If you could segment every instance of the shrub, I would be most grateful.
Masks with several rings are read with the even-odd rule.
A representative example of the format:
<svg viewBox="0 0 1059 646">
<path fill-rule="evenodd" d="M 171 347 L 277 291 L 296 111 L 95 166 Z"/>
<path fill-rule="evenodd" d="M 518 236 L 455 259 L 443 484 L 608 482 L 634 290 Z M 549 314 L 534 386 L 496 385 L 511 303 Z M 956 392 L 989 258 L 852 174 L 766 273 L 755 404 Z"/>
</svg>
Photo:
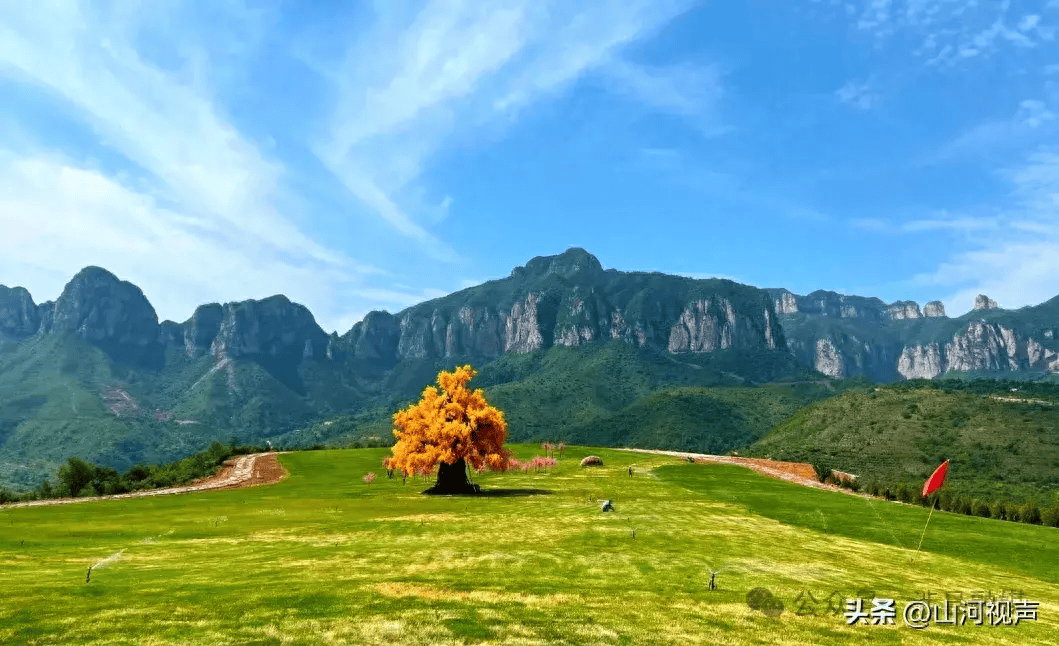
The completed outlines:
<svg viewBox="0 0 1059 646">
<path fill-rule="evenodd" d="M 1022 506 L 1019 511 L 1019 518 L 1020 522 L 1031 524 L 1040 524 L 1042 519 L 1040 508 L 1036 502 L 1031 500 Z"/>
<path fill-rule="evenodd" d="M 597 456 L 590 455 L 586 457 L 581 461 L 580 466 L 584 467 L 587 466 L 602 466 L 603 462 L 601 458 Z"/>
<path fill-rule="evenodd" d="M 822 462 L 812 463 L 813 468 L 820 483 L 826 483 L 830 477 L 832 477 L 833 473 L 831 468 Z"/>
<path fill-rule="evenodd" d="M 955 498 L 951 492 L 946 490 L 942 490 L 938 497 L 939 508 L 944 511 L 956 511 L 954 507 Z"/>
<path fill-rule="evenodd" d="M 977 499 L 972 502 L 972 515 L 985 518 L 989 518 L 991 514 L 989 506 L 983 502 Z"/>
<path fill-rule="evenodd" d="M 0 488 L 0 504 L 2 504 L 16 501 L 16 496 L 6 488 Z"/>
<path fill-rule="evenodd" d="M 1002 502 L 996 501 L 989 506 L 990 516 L 992 518 L 1001 520 L 1005 520 L 1005 508 Z"/>
<path fill-rule="evenodd" d="M 1050 527 L 1059 527 L 1059 503 L 1057 503 L 1041 512 L 1041 524 Z"/>
<path fill-rule="evenodd" d="M 962 495 L 958 496 L 955 511 L 962 514 L 967 515 L 971 515 L 972 508 L 970 499 Z"/>
<path fill-rule="evenodd" d="M 897 488 L 896 494 L 898 501 L 908 503 L 912 502 L 912 494 L 907 484 L 903 483 L 900 483 Z"/>
<path fill-rule="evenodd" d="M 868 487 L 867 491 L 870 496 L 877 497 L 880 495 L 880 489 L 879 485 L 877 481 L 873 480 Z"/>
</svg>

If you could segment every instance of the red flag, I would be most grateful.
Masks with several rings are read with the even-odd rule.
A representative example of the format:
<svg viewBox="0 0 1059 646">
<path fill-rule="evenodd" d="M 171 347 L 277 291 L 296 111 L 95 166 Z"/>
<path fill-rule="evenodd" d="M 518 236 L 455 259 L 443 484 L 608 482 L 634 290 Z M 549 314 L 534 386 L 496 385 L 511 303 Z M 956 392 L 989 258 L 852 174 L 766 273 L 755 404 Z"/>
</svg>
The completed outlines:
<svg viewBox="0 0 1059 646">
<path fill-rule="evenodd" d="M 946 460 L 937 468 L 924 484 L 922 495 L 926 497 L 941 487 L 944 483 L 949 466 L 949 460 Z"/>
</svg>

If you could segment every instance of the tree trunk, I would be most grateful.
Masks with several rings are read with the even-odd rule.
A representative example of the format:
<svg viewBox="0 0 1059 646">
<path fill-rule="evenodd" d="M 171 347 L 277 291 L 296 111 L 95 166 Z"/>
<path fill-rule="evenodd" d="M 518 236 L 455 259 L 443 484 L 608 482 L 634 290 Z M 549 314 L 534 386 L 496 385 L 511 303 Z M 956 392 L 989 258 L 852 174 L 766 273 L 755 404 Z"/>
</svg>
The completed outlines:
<svg viewBox="0 0 1059 646">
<path fill-rule="evenodd" d="M 465 460 L 461 458 L 453 464 L 440 462 L 436 484 L 423 492 L 424 494 L 437 495 L 468 494 L 478 493 L 479 486 L 468 481 Z"/>
</svg>

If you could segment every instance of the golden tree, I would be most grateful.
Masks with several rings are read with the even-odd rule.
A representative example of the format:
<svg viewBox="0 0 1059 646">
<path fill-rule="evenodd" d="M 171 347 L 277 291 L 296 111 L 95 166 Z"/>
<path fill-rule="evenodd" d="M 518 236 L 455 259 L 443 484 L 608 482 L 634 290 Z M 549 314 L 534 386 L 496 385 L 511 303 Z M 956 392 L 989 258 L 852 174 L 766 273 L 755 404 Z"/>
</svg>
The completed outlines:
<svg viewBox="0 0 1059 646">
<path fill-rule="evenodd" d="M 444 494 L 477 492 L 477 486 L 468 482 L 466 468 L 468 463 L 476 469 L 487 467 L 498 471 L 506 468 L 510 453 L 503 445 L 507 435 L 507 426 L 502 412 L 486 403 L 483 389 L 469 390 L 466 385 L 477 373 L 469 364 L 450 372 L 441 371 L 436 379 L 441 391 L 431 385 L 424 389 L 420 401 L 396 413 L 393 417 L 397 441 L 387 462 L 388 467 L 410 473 L 429 472 L 436 464 L 439 468 L 435 485 L 423 493 Z"/>
</svg>

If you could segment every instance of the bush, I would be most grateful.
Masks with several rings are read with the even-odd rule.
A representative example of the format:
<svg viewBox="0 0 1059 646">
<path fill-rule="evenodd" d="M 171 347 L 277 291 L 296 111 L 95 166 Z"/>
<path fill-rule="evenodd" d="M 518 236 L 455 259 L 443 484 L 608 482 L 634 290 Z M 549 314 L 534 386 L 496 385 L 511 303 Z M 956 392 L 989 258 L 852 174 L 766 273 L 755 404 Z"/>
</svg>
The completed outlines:
<svg viewBox="0 0 1059 646">
<path fill-rule="evenodd" d="M 989 506 L 983 502 L 976 499 L 972 503 L 972 515 L 980 517 L 989 518 L 991 514 Z"/>
<path fill-rule="evenodd" d="M 1050 527 L 1059 527 L 1059 502 L 1054 505 L 1046 509 L 1041 512 L 1041 524 Z"/>
<path fill-rule="evenodd" d="M 1041 524 L 1042 518 L 1040 509 L 1037 503 L 1031 500 L 1022 506 L 1019 511 L 1019 518 L 1020 522 L 1031 524 Z"/>
<path fill-rule="evenodd" d="M 939 495 L 938 501 L 939 503 L 939 509 L 946 511 L 955 511 L 954 505 L 955 501 L 955 498 L 951 492 L 944 489 Z"/>
<path fill-rule="evenodd" d="M 880 495 L 880 487 L 877 481 L 873 480 L 868 487 L 867 491 L 870 496 L 877 497 Z"/>
<path fill-rule="evenodd" d="M 1006 519 L 1005 508 L 1002 502 L 997 501 L 992 503 L 989 507 L 990 517 L 995 519 L 1004 520 Z"/>
<path fill-rule="evenodd" d="M 903 483 L 900 483 L 897 488 L 896 495 L 897 499 L 901 502 L 909 503 L 912 502 L 912 494 L 907 484 Z"/>
<path fill-rule="evenodd" d="M 18 498 L 11 492 L 5 488 L 0 488 L 0 504 L 15 502 Z"/>
<path fill-rule="evenodd" d="M 833 472 L 831 468 L 822 462 L 812 463 L 813 468 L 820 483 L 826 483 L 829 478 L 833 476 Z"/>
</svg>

